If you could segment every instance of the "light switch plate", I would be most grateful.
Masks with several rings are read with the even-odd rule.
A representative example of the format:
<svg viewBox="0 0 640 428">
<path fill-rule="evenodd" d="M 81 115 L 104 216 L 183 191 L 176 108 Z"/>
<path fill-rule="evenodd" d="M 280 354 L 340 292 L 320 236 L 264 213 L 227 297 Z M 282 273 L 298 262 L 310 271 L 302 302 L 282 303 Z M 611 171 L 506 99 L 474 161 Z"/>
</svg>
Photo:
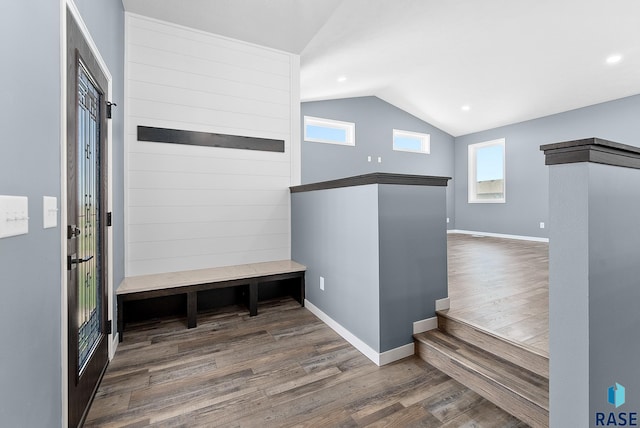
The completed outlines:
<svg viewBox="0 0 640 428">
<path fill-rule="evenodd" d="M 10 196 L 0 195 L 0 238 L 26 234 L 28 233 L 28 198 L 21 196 Z"/>
<path fill-rule="evenodd" d="M 43 227 L 44 229 L 57 227 L 57 215 L 58 211 L 57 204 L 57 198 L 55 197 L 43 196 Z"/>
</svg>

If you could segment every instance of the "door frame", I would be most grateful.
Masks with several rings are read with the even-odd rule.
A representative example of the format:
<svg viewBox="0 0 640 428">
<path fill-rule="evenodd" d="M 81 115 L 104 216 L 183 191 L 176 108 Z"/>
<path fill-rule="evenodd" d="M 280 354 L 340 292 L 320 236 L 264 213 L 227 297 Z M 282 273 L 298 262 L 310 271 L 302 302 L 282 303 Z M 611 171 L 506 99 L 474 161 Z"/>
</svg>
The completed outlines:
<svg viewBox="0 0 640 428">
<path fill-rule="evenodd" d="M 67 298 L 68 294 L 67 271 L 67 211 L 66 204 L 68 192 L 67 187 L 67 55 L 67 35 L 66 14 L 68 9 L 78 25 L 102 72 L 107 79 L 107 88 L 104 100 L 112 100 L 112 76 L 73 0 L 60 0 L 60 69 L 61 75 L 60 100 L 61 104 L 60 129 L 60 177 L 61 195 L 59 205 L 61 255 L 60 264 L 61 302 L 61 358 L 62 426 L 66 427 L 68 423 L 68 387 L 67 383 L 68 375 L 68 311 Z M 113 320 L 114 307 L 113 294 L 113 228 L 108 226 L 106 235 L 107 253 L 106 273 L 107 277 L 107 320 Z M 112 161 L 112 120 L 107 120 L 107 212 L 113 212 Z M 118 343 L 117 332 L 112 327 L 112 333 L 107 336 L 109 361 L 113 358 Z"/>
</svg>

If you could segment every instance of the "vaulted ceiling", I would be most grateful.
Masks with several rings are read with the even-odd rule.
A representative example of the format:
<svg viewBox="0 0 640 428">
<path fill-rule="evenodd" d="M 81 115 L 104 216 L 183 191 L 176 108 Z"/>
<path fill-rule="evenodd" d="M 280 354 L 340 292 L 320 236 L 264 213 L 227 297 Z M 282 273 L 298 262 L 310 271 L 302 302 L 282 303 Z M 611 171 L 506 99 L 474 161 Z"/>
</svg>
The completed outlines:
<svg viewBox="0 0 640 428">
<path fill-rule="evenodd" d="M 301 99 L 306 101 L 374 95 L 456 136 L 556 113 L 640 93 L 640 1 L 634 0 L 227 0 L 122 0 L 127 11 L 301 55 Z M 614 55 L 622 57 L 618 62 L 608 64 L 607 59 Z"/>
</svg>

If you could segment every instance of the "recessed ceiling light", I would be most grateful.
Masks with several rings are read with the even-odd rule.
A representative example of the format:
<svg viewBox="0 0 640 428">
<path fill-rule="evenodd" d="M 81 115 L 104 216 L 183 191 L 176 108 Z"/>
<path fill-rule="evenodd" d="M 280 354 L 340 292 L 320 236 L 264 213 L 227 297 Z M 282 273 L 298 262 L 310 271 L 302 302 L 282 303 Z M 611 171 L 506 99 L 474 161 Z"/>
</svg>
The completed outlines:
<svg viewBox="0 0 640 428">
<path fill-rule="evenodd" d="M 468 111 L 470 110 L 470 106 L 468 105 L 464 105 L 460 108 L 464 111 Z"/>
<path fill-rule="evenodd" d="M 617 63 L 621 61 L 622 57 L 620 54 L 614 54 L 607 57 L 606 62 L 609 64 L 613 64 Z"/>
<path fill-rule="evenodd" d="M 340 83 L 342 83 L 346 81 L 347 79 L 347 77 L 345 76 L 341 76 L 337 78 L 337 81 Z"/>
</svg>

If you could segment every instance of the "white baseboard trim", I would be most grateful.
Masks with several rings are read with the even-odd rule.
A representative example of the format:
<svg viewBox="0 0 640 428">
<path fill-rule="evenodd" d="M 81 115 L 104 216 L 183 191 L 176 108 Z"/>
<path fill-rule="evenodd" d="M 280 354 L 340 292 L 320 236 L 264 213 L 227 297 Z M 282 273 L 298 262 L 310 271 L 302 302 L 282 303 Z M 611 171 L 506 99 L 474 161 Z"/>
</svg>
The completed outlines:
<svg viewBox="0 0 640 428">
<path fill-rule="evenodd" d="M 436 329 L 437 327 L 437 317 L 433 317 L 415 322 L 413 324 L 413 334 L 417 334 L 431 330 Z"/>
<path fill-rule="evenodd" d="M 305 300 L 305 307 L 312 313 L 331 328 L 359 351 L 372 361 L 379 366 L 380 362 L 379 353 L 354 335 L 341 325 L 326 314 L 321 310 L 306 299 Z"/>
<path fill-rule="evenodd" d="M 306 299 L 305 300 L 305 308 L 326 324 L 338 334 L 374 363 L 379 366 L 387 364 L 414 354 L 414 344 L 412 343 L 381 353 L 379 353 L 353 334 L 340 324 Z"/>
<path fill-rule="evenodd" d="M 111 346 L 109 350 L 109 360 L 111 361 L 113 358 L 116 352 L 117 348 L 119 344 L 119 334 L 120 333 L 116 332 L 112 335 L 113 337 Z"/>
<path fill-rule="evenodd" d="M 379 366 L 382 366 L 404 358 L 414 355 L 415 351 L 414 347 L 414 343 L 410 343 L 379 354 Z"/>
<path fill-rule="evenodd" d="M 456 233 L 461 234 L 474 235 L 511 239 L 530 241 L 539 242 L 544 242 L 548 243 L 550 239 L 546 238 L 527 236 L 515 235 L 495 233 L 488 232 L 472 231 L 453 229 L 447 231 L 448 235 L 449 233 L 453 234 Z"/>
<path fill-rule="evenodd" d="M 435 301 L 435 310 L 437 311 L 446 310 L 450 309 L 450 299 L 451 298 L 447 297 L 445 298 L 439 299 Z"/>
</svg>

